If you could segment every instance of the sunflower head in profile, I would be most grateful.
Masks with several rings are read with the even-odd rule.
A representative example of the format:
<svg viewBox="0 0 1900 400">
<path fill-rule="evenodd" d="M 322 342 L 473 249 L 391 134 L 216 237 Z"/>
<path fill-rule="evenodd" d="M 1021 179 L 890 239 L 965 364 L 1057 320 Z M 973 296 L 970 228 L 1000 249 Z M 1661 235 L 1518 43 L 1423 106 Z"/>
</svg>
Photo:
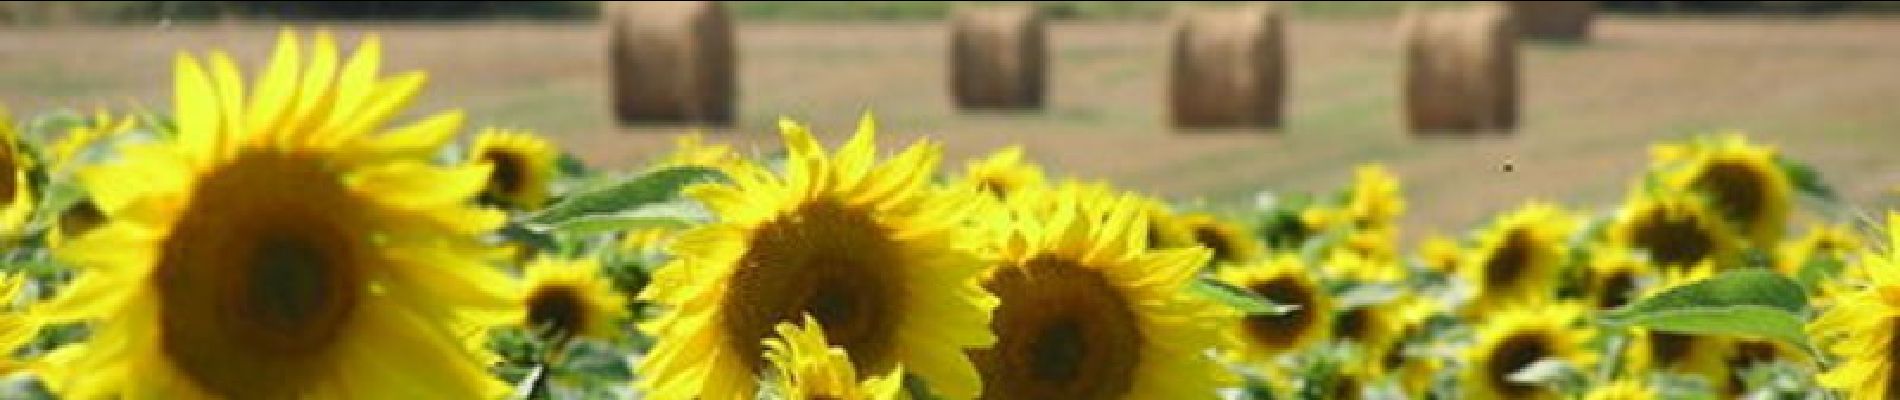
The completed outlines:
<svg viewBox="0 0 1900 400">
<path fill-rule="evenodd" d="M 965 168 L 963 179 L 983 193 L 999 198 L 1006 198 L 1015 193 L 1044 184 L 1044 173 L 1040 167 L 1024 160 L 1024 149 L 1019 146 L 1009 146 L 981 159 L 969 161 Z"/>
<path fill-rule="evenodd" d="M 996 346 L 970 352 L 983 378 L 983 398 L 1050 398 L 1079 399 L 1207 397 L 1233 379 L 1208 353 L 1223 343 L 1219 325 L 1231 320 L 1232 314 L 1186 290 L 1210 252 L 1201 248 L 1148 249 L 1145 243 L 1146 200 L 1134 195 L 1097 190 L 1066 182 L 1050 189 L 1026 192 L 1009 200 L 1011 228 L 997 234 L 1005 238 L 998 252 L 1000 263 L 987 274 L 985 286 L 1001 300 L 991 325 L 997 336 Z"/>
<path fill-rule="evenodd" d="M 1564 361 L 1586 371 L 1596 359 L 1586 344 L 1592 337 L 1592 331 L 1579 325 L 1585 310 L 1584 305 L 1575 303 L 1522 303 L 1495 311 L 1477 328 L 1475 344 L 1466 349 L 1464 370 L 1460 385 L 1463 398 L 1478 399 L 1555 399 L 1558 395 L 1545 387 L 1511 381 L 1508 377 L 1539 360 L 1550 358 Z"/>
<path fill-rule="evenodd" d="M 1221 265 L 1229 265 L 1249 262 L 1258 258 L 1265 252 L 1262 246 L 1246 227 L 1217 217 L 1211 214 L 1198 212 L 1179 215 L 1176 220 L 1188 233 L 1196 245 L 1209 249 L 1212 255 L 1210 262 Z"/>
<path fill-rule="evenodd" d="M 1851 393 L 1853 399 L 1886 399 L 1900 395 L 1900 377 L 1891 372 L 1900 370 L 1900 342 L 1895 341 L 1900 338 L 1900 258 L 1891 250 L 1885 253 L 1863 253 L 1859 264 L 1848 267 L 1862 270 L 1869 281 L 1867 285 L 1854 290 L 1836 294 L 1830 306 L 1807 326 L 1811 339 L 1839 359 L 1817 378 L 1821 385 Z M 1888 249 L 1900 248 L 1900 214 L 1888 212 L 1887 233 Z"/>
<path fill-rule="evenodd" d="M 1714 261 L 1718 267 L 1733 265 L 1741 244 L 1731 229 L 1706 207 L 1702 197 L 1683 192 L 1663 191 L 1635 195 L 1619 209 L 1606 234 L 1611 245 L 1637 250 L 1645 254 L 1653 265 L 1667 269 L 1688 268 L 1705 261 Z"/>
<path fill-rule="evenodd" d="M 1355 167 L 1355 180 L 1345 205 L 1345 211 L 1356 228 L 1367 229 L 1392 228 L 1404 212 L 1407 205 L 1401 190 L 1400 181 L 1381 164 L 1368 164 Z"/>
<path fill-rule="evenodd" d="M 626 296 L 616 291 L 610 279 L 602 273 L 599 262 L 592 259 L 567 260 L 543 256 L 528 264 L 524 270 L 523 326 L 542 330 L 561 340 L 576 336 L 602 340 L 614 340 L 620 336 L 620 322 L 630 317 Z"/>
<path fill-rule="evenodd" d="M 15 128 L 15 124 L 9 113 L 4 109 L 0 109 L 0 241 L 20 235 L 36 204 L 32 186 L 30 182 L 32 174 L 39 164 L 23 146 L 22 140 Z"/>
<path fill-rule="evenodd" d="M 1220 280 L 1236 287 L 1243 288 L 1276 304 L 1291 305 L 1299 307 L 1283 314 L 1271 315 L 1247 315 L 1229 333 L 1238 345 L 1238 351 L 1234 354 L 1240 361 L 1255 363 L 1270 363 L 1275 356 L 1304 347 L 1328 337 L 1334 325 L 1333 300 L 1297 256 L 1289 254 L 1253 262 L 1240 267 L 1222 269 L 1217 273 Z"/>
<path fill-rule="evenodd" d="M 1654 400 L 1662 398 L 1656 390 L 1639 379 L 1624 378 L 1594 387 L 1584 394 L 1583 400 Z"/>
<path fill-rule="evenodd" d="M 1637 328 L 1631 330 L 1631 340 L 1626 350 L 1625 366 L 1631 374 L 1641 374 L 1653 371 L 1661 371 L 1699 378 L 1716 392 L 1731 395 L 1729 384 L 1730 371 L 1729 364 L 1735 348 L 1731 340 L 1722 337 L 1655 331 Z M 1653 296 L 1666 290 L 1703 280 L 1714 275 L 1712 265 L 1704 263 L 1690 269 L 1665 271 L 1659 283 L 1644 290 L 1644 297 Z"/>
<path fill-rule="evenodd" d="M 1774 265 L 1777 271 L 1789 276 L 1796 276 L 1808 262 L 1816 260 L 1830 260 L 1843 261 L 1862 248 L 1861 240 L 1852 227 L 1844 225 L 1812 226 L 1807 234 L 1799 239 L 1781 243 L 1775 248 Z"/>
<path fill-rule="evenodd" d="M 657 161 L 655 167 L 695 166 L 712 168 L 724 171 L 729 171 L 734 168 L 741 168 L 744 163 L 742 155 L 733 149 L 731 145 L 723 143 L 707 144 L 700 132 L 694 132 L 677 136 L 674 140 L 675 146 L 673 151 L 667 154 Z"/>
<path fill-rule="evenodd" d="M 1688 144 L 1666 144 L 1657 146 L 1652 152 L 1663 182 L 1675 188 L 1689 190 L 1708 196 L 1715 212 L 1733 225 L 1740 234 L 1756 246 L 1766 247 L 1778 243 L 1793 205 L 1794 186 L 1777 159 L 1777 151 L 1773 147 L 1753 145 L 1741 133 L 1726 133 L 1720 135 L 1701 137 Z"/>
<path fill-rule="evenodd" d="M 1480 236 L 1477 247 L 1465 256 L 1459 267 L 1459 277 L 1477 289 L 1477 296 L 1467 307 L 1467 312 L 1478 316 L 1504 304 L 1544 300 L 1554 295 L 1553 288 L 1567 256 L 1566 241 L 1575 226 L 1574 218 L 1556 207 L 1542 202 L 1531 202 L 1515 211 L 1497 218 Z"/>
<path fill-rule="evenodd" d="M 887 400 L 903 399 L 903 367 L 897 366 L 885 374 L 861 380 L 846 349 L 833 346 L 827 341 L 824 329 L 815 318 L 806 313 L 799 324 L 780 323 L 773 328 L 777 335 L 764 340 L 764 357 L 770 364 L 769 390 L 784 399 Z"/>
<path fill-rule="evenodd" d="M 206 64 L 184 53 L 176 59 L 175 134 L 167 139 L 121 147 L 117 161 L 83 167 L 77 176 L 107 222 L 61 247 L 56 255 L 77 269 L 77 278 L 42 309 L 49 322 L 89 321 L 92 335 L 66 367 L 75 372 L 50 385 L 67 398 L 494 397 L 507 388 L 486 372 L 487 352 L 467 344 L 470 330 L 510 323 L 516 317 L 513 280 L 486 265 L 484 235 L 501 225 L 503 214 L 471 205 L 490 174 L 488 165 L 437 165 L 432 158 L 453 138 L 462 114 L 439 113 L 399 129 L 383 128 L 419 90 L 426 77 L 419 72 L 379 78 L 380 46 L 374 37 L 365 40 L 353 57 L 340 63 L 332 36 L 320 33 L 306 54 L 294 34 L 286 30 L 252 91 L 246 91 L 235 63 L 221 51 L 211 53 Z"/>
<path fill-rule="evenodd" d="M 557 175 L 557 161 L 560 155 L 554 146 L 541 137 L 525 132 L 495 129 L 486 129 L 476 136 L 468 157 L 471 163 L 487 166 L 492 169 L 484 194 L 489 198 L 513 208 L 525 210 L 536 210 L 542 207 L 549 197 L 550 185 Z"/>
<path fill-rule="evenodd" d="M 1640 285 L 1652 278 L 1655 273 L 1650 263 L 1629 249 L 1605 245 L 1597 245 L 1589 252 L 1590 258 L 1587 271 L 1586 293 L 1594 309 L 1605 310 L 1619 308 L 1630 303 L 1640 295 Z"/>
<path fill-rule="evenodd" d="M 964 351 L 993 343 L 996 337 L 986 328 L 997 299 L 982 289 L 978 278 L 986 266 L 973 249 L 980 243 L 966 217 L 975 194 L 931 185 L 941 152 L 936 144 L 915 144 L 883 163 L 876 163 L 875 127 L 867 114 L 856 134 L 830 156 L 806 127 L 786 120 L 779 124 L 788 154 L 783 174 L 749 162 L 731 170 L 729 183 L 705 183 L 686 188 L 687 195 L 710 208 L 718 222 L 697 226 L 672 238 L 669 263 L 659 268 L 638 299 L 662 306 L 661 315 L 639 327 L 659 341 L 639 366 L 639 388 L 652 397 L 725 399 L 755 395 L 754 374 L 766 365 L 760 345 L 776 325 L 809 313 L 822 325 L 828 339 L 849 352 L 860 375 L 886 375 L 898 365 L 923 379 L 934 392 L 963 399 L 979 394 L 979 376 Z"/>
<path fill-rule="evenodd" d="M 1151 199 L 1145 202 L 1148 219 L 1147 236 L 1145 240 L 1150 249 L 1162 249 L 1198 246 L 1193 233 L 1181 220 L 1180 216 L 1170 209 L 1167 203 L 1158 199 Z"/>
</svg>

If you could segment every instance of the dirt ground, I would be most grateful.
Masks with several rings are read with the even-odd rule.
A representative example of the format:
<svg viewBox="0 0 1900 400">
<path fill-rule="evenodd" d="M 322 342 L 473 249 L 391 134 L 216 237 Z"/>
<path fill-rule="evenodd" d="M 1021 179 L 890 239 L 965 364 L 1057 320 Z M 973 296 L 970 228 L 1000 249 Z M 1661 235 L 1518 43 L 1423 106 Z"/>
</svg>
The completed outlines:
<svg viewBox="0 0 1900 400">
<path fill-rule="evenodd" d="M 740 124 L 710 137 L 771 151 L 774 121 L 781 115 L 812 122 L 829 141 L 839 141 L 862 111 L 876 112 L 889 150 L 923 137 L 944 144 L 947 168 L 960 168 L 965 159 L 1017 142 L 1057 174 L 1114 181 L 1128 188 L 1225 209 L 1245 205 L 1259 190 L 1316 191 L 1344 185 L 1357 162 L 1385 162 L 1402 178 L 1411 203 L 1407 233 L 1457 231 L 1531 197 L 1598 211 L 1615 205 L 1644 165 L 1651 142 L 1735 128 L 1817 166 L 1827 180 L 1869 214 L 1896 202 L 1887 194 L 1900 183 L 1900 107 L 1900 19 L 1600 19 L 1593 41 L 1581 45 L 1527 44 L 1524 49 L 1524 123 L 1513 136 L 1457 139 L 1412 137 L 1401 130 L 1395 21 L 1389 18 L 1290 20 L 1288 44 L 1291 72 L 1286 126 L 1278 131 L 1182 131 L 1167 127 L 1164 103 L 1168 26 L 1159 22 L 1053 24 L 1050 102 L 1040 113 L 966 114 L 953 109 L 948 98 L 946 32 L 934 23 L 749 24 L 740 29 Z M 595 24 L 480 23 L 334 26 L 347 39 L 372 30 L 384 36 L 386 72 L 422 68 L 433 77 L 415 112 L 466 108 L 473 124 L 528 128 L 549 135 L 594 165 L 632 167 L 669 148 L 672 135 L 690 130 L 681 126 L 615 127 L 608 111 L 605 37 Z M 168 106 L 173 52 L 226 47 L 248 69 L 260 66 L 277 29 L 263 24 L 0 31 L 0 99 L 22 115 L 62 106 Z"/>
</svg>

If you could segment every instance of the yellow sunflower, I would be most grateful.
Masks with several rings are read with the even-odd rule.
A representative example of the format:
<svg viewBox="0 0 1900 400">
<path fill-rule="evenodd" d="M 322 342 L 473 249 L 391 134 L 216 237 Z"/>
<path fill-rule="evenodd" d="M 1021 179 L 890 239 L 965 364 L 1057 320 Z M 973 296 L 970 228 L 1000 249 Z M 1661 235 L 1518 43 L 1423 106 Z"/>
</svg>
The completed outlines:
<svg viewBox="0 0 1900 400">
<path fill-rule="evenodd" d="M 1012 193 L 1017 193 L 1029 188 L 1044 185 L 1044 173 L 1038 165 L 1024 161 L 1024 150 L 1019 146 L 1010 146 L 997 151 L 985 158 L 968 162 L 964 174 L 964 179 L 985 193 L 1000 198 L 1006 198 Z"/>
<path fill-rule="evenodd" d="M 1381 164 L 1365 164 L 1357 167 L 1351 193 L 1345 205 L 1345 210 L 1357 228 L 1374 229 L 1392 227 L 1403 214 L 1407 205 L 1402 194 L 1399 180 Z"/>
<path fill-rule="evenodd" d="M 1592 247 L 1589 264 L 1587 294 L 1595 308 L 1601 310 L 1615 309 L 1628 304 L 1638 295 L 1639 286 L 1654 274 L 1652 265 L 1632 251 L 1624 248 L 1604 245 L 1599 245 Z"/>
<path fill-rule="evenodd" d="M 1207 354 L 1222 343 L 1220 328 L 1232 315 L 1191 294 L 1187 287 L 1210 255 L 1208 250 L 1193 248 L 1150 250 L 1145 246 L 1143 200 L 1131 194 L 1112 195 L 1069 183 L 1048 190 L 1024 193 L 1010 199 L 1012 223 L 999 250 L 1000 265 L 988 273 L 985 285 L 1001 299 L 992 326 L 998 337 L 994 347 L 970 352 L 983 378 L 983 398 L 1002 399 L 1029 398 L 1093 399 L 1130 398 L 1210 398 L 1233 377 Z"/>
<path fill-rule="evenodd" d="M 1654 265 L 1668 269 L 1686 268 L 1707 260 L 1716 262 L 1719 269 L 1734 265 L 1741 244 L 1731 229 L 1706 208 L 1700 197 L 1678 192 L 1663 192 L 1652 195 L 1640 194 L 1632 197 L 1618 212 L 1607 233 L 1609 242 L 1613 245 L 1642 251 Z"/>
<path fill-rule="evenodd" d="M 1331 250 L 1323 266 L 1329 279 L 1365 282 L 1394 282 L 1405 278 L 1406 271 L 1400 262 L 1396 247 L 1396 230 L 1391 228 L 1355 230 L 1345 236 L 1343 241 Z"/>
<path fill-rule="evenodd" d="M 1557 278 L 1566 259 L 1566 241 L 1575 226 L 1575 219 L 1556 207 L 1545 203 L 1531 202 L 1515 211 L 1500 217 L 1481 235 L 1476 250 L 1466 255 L 1458 271 L 1461 279 L 1477 288 L 1477 297 L 1466 307 L 1468 315 L 1479 315 L 1507 304 L 1545 300 L 1553 296 Z"/>
<path fill-rule="evenodd" d="M 1168 206 L 1165 202 L 1159 200 L 1151 199 L 1147 202 L 1147 213 L 1149 217 L 1149 224 L 1146 241 L 1151 249 L 1160 249 L 1198 246 L 1193 233 Z"/>
<path fill-rule="evenodd" d="M 701 132 L 695 132 L 675 137 L 675 150 L 663 157 L 655 167 L 692 166 L 707 167 L 730 173 L 734 168 L 742 168 L 743 157 L 728 144 L 706 144 Z"/>
<path fill-rule="evenodd" d="M 1463 246 L 1456 240 L 1449 237 L 1437 234 L 1428 235 L 1419 245 L 1417 252 L 1420 262 L 1429 270 L 1445 273 L 1455 272 L 1464 256 Z"/>
<path fill-rule="evenodd" d="M 1210 249 L 1212 253 L 1211 262 L 1218 264 L 1232 264 L 1245 263 L 1259 258 L 1265 250 L 1245 226 L 1223 220 L 1206 213 L 1190 213 L 1177 216 L 1176 220 L 1191 236 L 1195 244 Z"/>
<path fill-rule="evenodd" d="M 1900 354 L 1900 343 L 1894 343 L 1900 329 L 1900 258 L 1890 249 L 1886 254 L 1863 254 L 1859 267 L 1870 281 L 1868 286 L 1837 294 L 1833 304 L 1807 326 L 1812 338 L 1840 360 L 1832 364 L 1818 379 L 1821 385 L 1844 391 L 1853 399 L 1885 399 L 1900 395 L 1900 379 L 1895 379 L 1892 372 L 1900 370 L 1895 354 Z M 1900 248 L 1900 213 L 1888 212 L 1888 249 Z"/>
<path fill-rule="evenodd" d="M 30 154 L 22 147 L 21 138 L 15 129 L 14 121 L 5 109 L 0 109 L 0 241 L 7 241 L 21 234 L 35 206 L 35 197 L 30 184 L 29 176 L 37 164 Z"/>
<path fill-rule="evenodd" d="M 1817 259 L 1847 260 L 1848 255 L 1860 250 L 1862 245 L 1859 237 L 1850 226 L 1843 225 L 1817 226 L 1811 228 L 1807 235 L 1797 240 L 1780 243 L 1775 249 L 1774 265 L 1777 271 L 1789 276 L 1796 276 L 1807 262 Z"/>
<path fill-rule="evenodd" d="M 136 120 L 129 115 L 115 117 L 102 110 L 96 112 L 92 118 L 84 123 L 71 128 L 61 137 L 50 145 L 47 151 L 47 164 L 56 170 L 69 171 L 80 163 L 83 153 L 90 147 L 102 141 L 110 140 L 134 128 Z"/>
<path fill-rule="evenodd" d="M 1653 157 L 1659 165 L 1664 182 L 1675 188 L 1691 190 L 1709 196 L 1713 209 L 1755 245 L 1765 247 L 1778 243 L 1793 205 L 1794 186 L 1777 160 L 1777 152 L 1773 147 L 1752 145 L 1741 133 L 1731 133 L 1699 138 L 1692 144 L 1659 145 L 1653 152 Z"/>
<path fill-rule="evenodd" d="M 523 326 L 548 329 L 560 338 L 579 336 L 602 340 L 614 340 L 622 334 L 618 323 L 630 317 L 627 307 L 629 303 L 625 296 L 615 290 L 611 281 L 602 272 L 599 263 L 592 259 L 563 260 L 544 256 L 527 265 L 524 271 L 525 289 Z"/>
<path fill-rule="evenodd" d="M 1656 390 L 1646 385 L 1642 381 L 1633 379 L 1620 379 L 1592 388 L 1584 395 L 1583 400 L 1653 400 L 1661 398 Z"/>
<path fill-rule="evenodd" d="M 309 54 L 301 51 L 295 34 L 285 30 L 254 91 L 247 93 L 235 64 L 222 51 L 209 54 L 209 72 L 198 58 L 182 53 L 176 58 L 175 136 L 169 140 L 124 147 L 117 162 L 85 167 L 78 177 L 109 221 L 60 249 L 59 255 L 78 270 L 78 277 L 44 308 L 49 322 L 91 321 L 91 334 L 84 352 L 73 356 L 67 381 L 55 384 L 69 398 L 263 398 L 324 397 L 487 398 L 505 392 L 507 387 L 486 372 L 484 351 L 467 346 L 466 327 L 499 325 L 513 319 L 513 281 L 483 264 L 489 252 L 480 239 L 503 222 L 501 213 L 468 206 L 487 178 L 487 166 L 436 166 L 430 159 L 454 134 L 462 114 L 445 112 L 393 131 L 382 128 L 419 90 L 425 78 L 420 72 L 379 79 L 380 45 L 374 37 L 365 39 L 355 55 L 340 65 L 332 36 L 319 33 Z"/>
<path fill-rule="evenodd" d="M 1461 379 L 1462 398 L 1486 400 L 1495 399 L 1555 399 L 1558 395 L 1543 387 L 1509 381 L 1508 377 L 1541 358 L 1556 358 L 1587 371 L 1596 358 L 1586 345 L 1592 336 L 1591 330 L 1577 326 L 1586 307 L 1575 303 L 1520 304 L 1495 311 L 1477 329 L 1476 342 L 1466 350 L 1464 370 Z"/>
<path fill-rule="evenodd" d="M 775 326 L 776 336 L 764 339 L 765 357 L 772 366 L 771 389 L 783 399 L 800 400 L 831 399 L 836 400 L 893 400 L 903 398 L 903 367 L 897 366 L 885 374 L 860 381 L 855 367 L 846 350 L 829 344 L 826 338 L 824 329 L 814 317 L 805 313 L 801 324 L 781 323 Z"/>
<path fill-rule="evenodd" d="M 1358 351 L 1354 369 L 1372 380 L 1383 379 L 1390 370 L 1398 368 L 1403 361 L 1403 354 L 1393 354 L 1392 352 L 1401 351 L 1408 323 L 1405 313 L 1411 297 L 1407 295 L 1406 300 L 1356 306 L 1337 312 L 1333 319 L 1332 335 L 1335 339 L 1350 343 Z"/>
<path fill-rule="evenodd" d="M 518 209 L 533 210 L 541 208 L 549 197 L 550 186 L 557 174 L 558 149 L 541 137 L 529 133 L 491 128 L 483 130 L 476 138 L 470 149 L 469 159 L 475 164 L 489 166 L 493 170 L 484 193 L 491 198 Z"/>
<path fill-rule="evenodd" d="M 1281 315 L 1248 315 L 1229 333 L 1240 346 L 1236 356 L 1243 361 L 1258 363 L 1269 362 L 1274 356 L 1306 346 L 1329 336 L 1334 323 L 1332 300 L 1296 255 L 1287 254 L 1276 256 L 1239 267 L 1222 269 L 1218 273 L 1218 279 L 1229 284 L 1246 289 L 1277 304 L 1298 306 L 1298 308 Z"/>
<path fill-rule="evenodd" d="M 956 398 L 974 397 L 980 390 L 977 371 L 964 354 L 966 349 L 987 346 L 996 339 L 986 327 L 996 302 L 977 282 L 985 265 L 970 248 L 978 246 L 964 218 L 973 193 L 947 190 L 930 185 L 941 153 L 935 144 L 914 145 L 880 165 L 875 165 L 875 128 L 867 114 L 858 131 L 832 158 L 805 127 L 785 120 L 780 127 L 790 154 L 783 177 L 751 163 L 734 170 L 729 183 L 695 185 L 685 191 L 713 211 L 719 221 L 682 232 L 671 244 L 672 261 L 659 269 L 639 298 L 666 307 L 657 319 L 640 324 L 642 330 L 660 341 L 639 367 L 639 387 L 651 397 L 725 399 L 754 396 L 754 373 L 765 365 L 759 344 L 775 326 L 809 312 L 824 326 L 828 337 L 851 353 L 861 375 L 884 375 L 899 364 L 924 379 L 935 392 Z"/>
<path fill-rule="evenodd" d="M 1440 311 L 1431 299 L 1415 295 L 1407 295 L 1388 305 L 1394 312 L 1398 334 L 1381 349 L 1377 350 L 1379 365 L 1372 371 L 1384 374 L 1385 378 L 1395 380 L 1404 394 L 1411 398 L 1424 398 L 1429 391 L 1434 377 L 1445 365 L 1439 358 L 1414 354 L 1407 350 L 1417 342 L 1423 341 L 1428 333 L 1426 321 Z"/>
</svg>

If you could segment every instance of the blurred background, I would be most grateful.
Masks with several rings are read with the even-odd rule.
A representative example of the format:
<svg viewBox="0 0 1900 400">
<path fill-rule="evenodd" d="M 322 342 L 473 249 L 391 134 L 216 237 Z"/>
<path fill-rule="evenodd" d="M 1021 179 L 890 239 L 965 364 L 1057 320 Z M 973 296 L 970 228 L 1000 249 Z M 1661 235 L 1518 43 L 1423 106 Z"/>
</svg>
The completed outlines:
<svg viewBox="0 0 1900 400">
<path fill-rule="evenodd" d="M 1410 203 L 1407 238 L 1432 230 L 1451 233 L 1531 197 L 1577 205 L 1615 205 L 1647 162 L 1650 144 L 1735 128 L 1813 165 L 1846 197 L 1869 211 L 1891 206 L 1900 170 L 1900 3 L 1848 1 L 1601 1 L 1587 42 L 1525 42 L 1521 48 L 1521 118 L 1511 135 L 1420 137 L 1404 130 L 1398 2 L 1283 2 L 1285 76 L 1284 117 L 1275 129 L 1181 129 L 1169 124 L 1167 88 L 1173 15 L 1181 8 L 1232 6 L 1197 2 L 1046 1 L 1034 3 L 1048 21 L 1047 95 L 1039 110 L 1007 112 L 960 112 L 949 93 L 947 2 L 729 1 L 736 46 L 736 112 L 730 125 L 616 124 L 611 105 L 607 36 L 599 1 L 503 2 L 104 1 L 100 2 L 0 2 L 0 98 L 19 116 L 64 108 L 169 109 L 172 56 L 179 51 L 228 50 L 248 72 L 260 67 L 280 27 L 332 29 L 349 45 L 366 32 L 383 36 L 386 73 L 423 68 L 432 78 L 411 115 L 458 107 L 469 112 L 471 125 L 525 128 L 544 134 L 595 166 L 628 169 L 672 148 L 673 136 L 703 129 L 711 140 L 766 152 L 776 147 L 775 120 L 782 115 L 810 122 L 833 143 L 867 110 L 878 116 L 886 150 L 926 137 L 944 145 L 946 173 L 999 147 L 1019 143 L 1054 175 L 1099 180 L 1217 210 L 1250 207 L 1259 191 L 1319 192 L 1346 185 L 1356 163 L 1383 162 L 1401 178 Z M 1462 2 L 1436 2 L 1425 7 L 1461 7 Z"/>
</svg>

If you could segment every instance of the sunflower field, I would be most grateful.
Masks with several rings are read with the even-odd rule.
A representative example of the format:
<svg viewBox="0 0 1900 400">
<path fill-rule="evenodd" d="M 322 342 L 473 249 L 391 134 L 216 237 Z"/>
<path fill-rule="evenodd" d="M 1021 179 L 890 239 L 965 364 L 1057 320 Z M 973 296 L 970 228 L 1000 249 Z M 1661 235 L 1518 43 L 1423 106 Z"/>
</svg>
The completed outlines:
<svg viewBox="0 0 1900 400">
<path fill-rule="evenodd" d="M 370 35 L 345 58 L 327 31 L 306 39 L 286 30 L 261 70 L 248 76 L 223 52 L 178 55 L 171 109 L 51 113 L 1 122 L 0 226 L 6 240 L 0 336 L 5 398 L 152 398 L 1169 399 L 1198 398 L 1295 399 L 1882 399 L 1900 396 L 1900 214 L 1888 213 L 1886 226 L 1838 200 L 1816 171 L 1736 132 L 1658 145 L 1621 204 L 1586 206 L 1530 199 L 1461 234 L 1434 234 L 1413 249 L 1397 244 L 1407 206 L 1404 185 L 1380 165 L 1364 165 L 1335 192 L 1265 194 L 1250 213 L 1212 212 L 1091 180 L 1049 175 L 1018 147 L 946 166 L 938 144 L 925 141 L 881 155 L 871 115 L 845 142 L 828 146 L 800 122 L 781 121 L 782 152 L 752 153 L 684 134 L 673 152 L 630 171 L 594 171 L 534 133 L 496 127 L 465 132 L 460 111 L 412 115 L 407 107 L 428 79 L 422 71 L 383 75 L 380 41 Z"/>
</svg>

